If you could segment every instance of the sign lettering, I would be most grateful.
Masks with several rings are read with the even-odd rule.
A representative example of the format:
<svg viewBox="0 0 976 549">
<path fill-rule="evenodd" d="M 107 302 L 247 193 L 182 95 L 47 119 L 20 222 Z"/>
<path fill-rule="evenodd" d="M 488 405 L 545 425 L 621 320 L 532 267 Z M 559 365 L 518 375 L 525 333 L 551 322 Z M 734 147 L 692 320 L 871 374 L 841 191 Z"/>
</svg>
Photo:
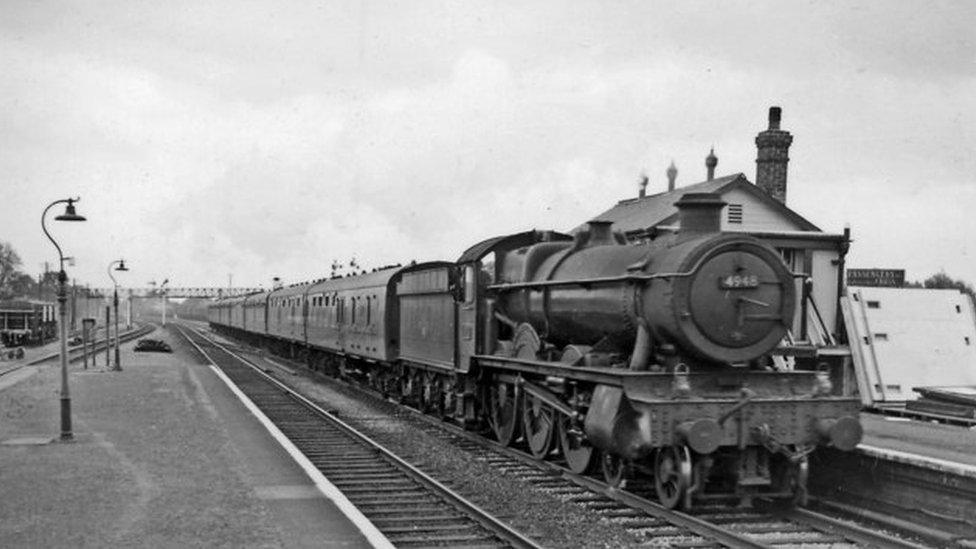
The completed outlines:
<svg viewBox="0 0 976 549">
<path fill-rule="evenodd" d="M 905 282 L 905 269 L 886 269 L 874 268 L 872 269 L 847 269 L 847 285 L 852 286 L 885 287 L 903 287 Z"/>
</svg>

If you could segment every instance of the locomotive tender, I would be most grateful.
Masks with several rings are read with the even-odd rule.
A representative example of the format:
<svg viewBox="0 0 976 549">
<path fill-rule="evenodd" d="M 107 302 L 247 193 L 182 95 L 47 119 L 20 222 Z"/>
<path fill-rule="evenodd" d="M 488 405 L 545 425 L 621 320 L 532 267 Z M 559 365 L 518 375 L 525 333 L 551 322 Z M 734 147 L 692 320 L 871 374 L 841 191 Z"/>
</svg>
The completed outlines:
<svg viewBox="0 0 976 549">
<path fill-rule="evenodd" d="M 851 451 L 861 439 L 857 399 L 841 394 L 826 367 L 797 360 L 795 369 L 778 368 L 768 353 L 790 354 L 782 343 L 795 309 L 794 281 L 776 250 L 750 235 L 719 232 L 719 215 L 724 204 L 716 194 L 688 193 L 678 202 L 680 229 L 640 245 L 625 244 L 608 223 L 594 222 L 577 236 L 533 231 L 489 239 L 466 250 L 457 262 L 430 262 L 290 287 L 217 302 L 211 307 L 210 322 L 215 328 L 306 359 L 310 366 L 356 379 L 419 408 L 470 427 L 487 426 L 500 443 L 524 445 L 537 459 L 562 459 L 574 473 L 601 472 L 615 486 L 634 474 L 652 478 L 657 496 L 668 507 L 686 507 L 711 498 L 769 496 L 805 502 L 808 453 L 823 445 Z"/>
</svg>

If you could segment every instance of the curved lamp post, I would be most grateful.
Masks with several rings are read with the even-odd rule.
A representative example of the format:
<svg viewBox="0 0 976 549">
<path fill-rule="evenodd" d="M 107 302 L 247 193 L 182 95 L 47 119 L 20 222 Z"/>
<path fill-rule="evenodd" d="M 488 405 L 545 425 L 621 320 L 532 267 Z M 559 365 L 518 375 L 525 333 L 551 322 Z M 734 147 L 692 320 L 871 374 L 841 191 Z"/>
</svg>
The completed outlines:
<svg viewBox="0 0 976 549">
<path fill-rule="evenodd" d="M 113 367 L 109 369 L 113 371 L 121 371 L 120 356 L 119 324 L 118 307 L 119 302 L 118 297 L 118 285 L 112 273 L 112 267 L 116 266 L 114 270 L 124 272 L 129 270 L 125 265 L 124 260 L 120 259 L 110 263 L 107 270 L 108 274 L 112 281 L 114 287 L 113 300 L 113 304 L 115 319 L 115 334 L 114 343 L 115 351 L 114 356 L 115 358 Z"/>
<path fill-rule="evenodd" d="M 166 300 L 167 302 L 166 294 L 167 290 L 166 286 L 168 283 L 168 279 L 164 279 L 164 281 L 160 284 L 159 289 L 162 302 L 162 312 L 161 323 L 164 328 L 166 324 Z"/>
<path fill-rule="evenodd" d="M 77 214 L 74 205 L 80 198 L 55 200 L 45 208 L 41 218 L 42 230 L 55 247 L 59 255 L 59 267 L 57 300 L 59 305 L 60 362 L 61 366 L 61 388 L 60 392 L 61 412 L 61 440 L 73 440 L 71 421 L 70 397 L 68 383 L 67 350 L 66 301 L 66 289 L 65 285 L 67 278 L 64 268 L 65 258 L 59 245 L 47 230 L 45 220 L 48 210 L 57 204 L 66 203 L 65 213 L 54 218 L 59 221 L 85 221 L 85 217 Z"/>
</svg>

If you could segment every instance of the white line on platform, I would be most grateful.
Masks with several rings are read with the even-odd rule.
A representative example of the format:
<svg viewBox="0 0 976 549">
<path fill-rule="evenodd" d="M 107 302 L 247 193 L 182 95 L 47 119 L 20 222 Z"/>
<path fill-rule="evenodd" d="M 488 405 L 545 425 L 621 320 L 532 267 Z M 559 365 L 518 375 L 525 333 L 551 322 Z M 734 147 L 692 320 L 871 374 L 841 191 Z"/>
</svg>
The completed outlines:
<svg viewBox="0 0 976 549">
<path fill-rule="evenodd" d="M 339 508 L 347 518 L 357 526 L 372 546 L 379 549 L 394 548 L 393 544 L 345 497 L 343 493 L 324 476 L 310 461 L 260 410 L 217 366 L 211 363 L 210 367 L 220 379 L 224 381 L 232 391 L 302 468 L 311 479 L 319 490 Z"/>
<path fill-rule="evenodd" d="M 916 465 L 928 466 L 936 470 L 950 473 L 961 476 L 976 477 L 976 466 L 969 465 L 912 453 L 873 446 L 861 444 L 857 448 L 862 452 L 873 457 L 877 457 L 894 461 Z"/>
<path fill-rule="evenodd" d="M 377 529 L 375 525 L 356 508 L 335 485 L 330 482 L 310 461 L 233 382 L 216 365 L 206 352 L 187 338 L 201 353 L 210 362 L 209 367 L 228 387 L 299 465 L 310 478 L 316 487 L 323 495 L 334 503 L 337 507 L 360 531 L 372 547 L 379 549 L 394 549 L 394 545 Z"/>
<path fill-rule="evenodd" d="M 262 357 L 265 361 L 272 364 L 285 371 L 291 375 L 297 375 L 297 372 L 293 369 L 285 365 L 280 362 L 268 357 Z"/>
</svg>

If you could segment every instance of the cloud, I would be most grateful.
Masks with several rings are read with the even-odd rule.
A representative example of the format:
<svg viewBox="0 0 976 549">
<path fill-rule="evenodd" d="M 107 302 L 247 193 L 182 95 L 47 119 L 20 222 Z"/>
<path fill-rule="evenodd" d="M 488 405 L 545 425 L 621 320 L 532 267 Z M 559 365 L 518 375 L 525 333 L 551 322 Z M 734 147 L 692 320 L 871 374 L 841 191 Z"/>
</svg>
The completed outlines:
<svg viewBox="0 0 976 549">
<path fill-rule="evenodd" d="M 933 229 L 948 209 L 972 210 L 976 198 L 963 192 L 955 202 L 942 199 L 976 171 L 972 150 L 975 89 L 969 36 L 957 31 L 969 8 L 948 5 L 953 21 L 933 9 L 916 18 L 916 8 L 877 8 L 829 2 L 800 7 L 742 2 L 732 10 L 692 3 L 667 8 L 647 3 L 508 6 L 329 6 L 289 9 L 257 3 L 244 10 L 221 4 L 177 10 L 125 4 L 85 7 L 61 15 L 45 5 L 20 8 L 0 26 L 0 143 L 0 172 L 19 206 L 3 209 L 10 235 L 30 267 L 51 254 L 36 228 L 37 205 L 69 194 L 81 194 L 89 224 L 61 232 L 79 261 L 77 276 L 98 283 L 108 260 L 125 254 L 134 268 L 194 284 L 223 284 L 229 271 L 239 283 L 257 284 L 277 275 L 291 280 L 322 275 L 331 261 L 356 255 L 363 264 L 454 257 L 467 246 L 488 236 L 532 228 L 568 229 L 634 193 L 639 172 L 648 172 L 651 192 L 664 189 L 666 166 L 675 158 L 680 186 L 704 178 L 704 155 L 715 145 L 721 174 L 755 171 L 753 135 L 764 127 L 767 107 L 784 106 L 784 126 L 796 137 L 791 153 L 789 204 L 827 230 L 838 232 L 846 221 L 855 222 L 860 241 L 880 250 L 886 237 L 912 243 L 916 259 L 940 234 Z M 900 210 L 901 222 L 866 206 L 889 202 L 896 208 L 925 203 L 921 211 Z M 959 218 L 960 233 L 971 238 L 976 230 Z"/>
<path fill-rule="evenodd" d="M 270 105 L 236 117 L 265 127 L 265 131 L 253 133 L 254 148 L 233 160 L 215 180 L 189 193 L 177 209 L 155 219 L 175 238 L 191 239 L 174 248 L 190 254 L 196 262 L 237 265 L 253 274 L 236 280 L 263 280 L 276 275 L 315 276 L 308 265 L 328 266 L 333 258 L 344 261 L 355 254 L 363 265 L 456 257 L 464 248 L 483 238 L 526 228 L 569 228 L 592 213 L 585 196 L 597 180 L 623 177 L 582 153 L 583 143 L 559 139 L 565 128 L 585 123 L 565 119 L 565 111 L 545 109 L 549 96 L 571 80 L 560 76 L 547 88 L 526 87 L 501 60 L 473 50 L 460 56 L 449 78 L 418 88 L 400 88 L 336 105 L 321 97 Z M 258 260 L 250 269 L 232 258 L 236 249 Z M 177 230 L 189 220 L 194 228 L 181 234 Z M 295 142 L 294 136 L 305 136 L 308 142 Z M 228 249 L 212 250 L 218 243 Z"/>
</svg>

